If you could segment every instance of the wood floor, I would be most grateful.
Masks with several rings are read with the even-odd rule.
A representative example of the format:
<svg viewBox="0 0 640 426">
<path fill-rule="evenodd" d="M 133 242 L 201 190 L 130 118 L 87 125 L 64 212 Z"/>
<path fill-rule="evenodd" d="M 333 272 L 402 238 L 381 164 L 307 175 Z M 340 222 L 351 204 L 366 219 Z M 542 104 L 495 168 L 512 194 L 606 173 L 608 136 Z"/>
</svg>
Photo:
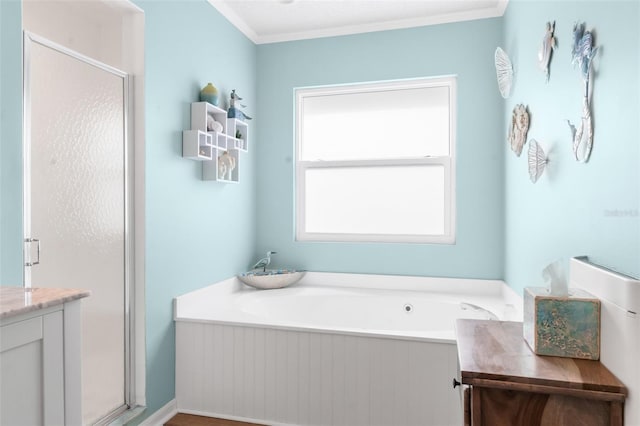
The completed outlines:
<svg viewBox="0 0 640 426">
<path fill-rule="evenodd" d="M 257 424 L 230 420 L 206 417 L 187 414 L 179 413 L 163 425 L 166 426 L 262 426 Z"/>
</svg>

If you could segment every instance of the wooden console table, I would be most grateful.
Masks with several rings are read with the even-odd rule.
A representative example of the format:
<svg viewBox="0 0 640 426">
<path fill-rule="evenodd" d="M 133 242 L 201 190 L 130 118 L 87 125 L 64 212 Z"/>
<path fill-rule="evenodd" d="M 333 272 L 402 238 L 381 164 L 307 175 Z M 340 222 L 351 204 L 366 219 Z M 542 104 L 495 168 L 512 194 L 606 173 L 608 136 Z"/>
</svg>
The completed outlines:
<svg viewBox="0 0 640 426">
<path fill-rule="evenodd" d="M 598 361 L 534 355 L 523 338 L 522 323 L 460 319 L 456 325 L 458 352 L 462 384 L 469 387 L 465 389 L 464 408 L 465 426 L 570 426 L 623 425 L 623 414 L 624 402 L 627 391 L 623 383 Z"/>
</svg>

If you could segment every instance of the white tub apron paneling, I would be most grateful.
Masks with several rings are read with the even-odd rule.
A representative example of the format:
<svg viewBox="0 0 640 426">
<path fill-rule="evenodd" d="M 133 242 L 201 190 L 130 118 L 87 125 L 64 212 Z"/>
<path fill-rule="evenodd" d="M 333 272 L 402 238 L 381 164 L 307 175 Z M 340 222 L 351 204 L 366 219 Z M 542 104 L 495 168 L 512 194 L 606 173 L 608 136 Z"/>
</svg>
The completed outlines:
<svg viewBox="0 0 640 426">
<path fill-rule="evenodd" d="M 415 425 L 427 426 L 459 425 L 462 421 L 458 393 L 451 388 L 451 380 L 457 373 L 456 349 L 453 344 L 261 328 L 197 322 L 176 321 L 176 398 L 179 411 L 253 420 L 273 424 L 357 426 L 362 425 L 385 425 L 392 426 Z"/>
</svg>

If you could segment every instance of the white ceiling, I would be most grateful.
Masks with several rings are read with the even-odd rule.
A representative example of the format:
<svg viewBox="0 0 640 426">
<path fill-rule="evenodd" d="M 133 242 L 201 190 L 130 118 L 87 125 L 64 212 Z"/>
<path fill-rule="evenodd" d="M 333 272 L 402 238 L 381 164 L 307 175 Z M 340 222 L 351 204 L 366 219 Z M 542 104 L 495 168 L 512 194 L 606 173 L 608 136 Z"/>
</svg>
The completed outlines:
<svg viewBox="0 0 640 426">
<path fill-rule="evenodd" d="M 252 41 L 258 44 L 341 35 L 387 30 L 502 16 L 509 0 L 270 0 L 208 0 L 213 6 Z"/>
</svg>

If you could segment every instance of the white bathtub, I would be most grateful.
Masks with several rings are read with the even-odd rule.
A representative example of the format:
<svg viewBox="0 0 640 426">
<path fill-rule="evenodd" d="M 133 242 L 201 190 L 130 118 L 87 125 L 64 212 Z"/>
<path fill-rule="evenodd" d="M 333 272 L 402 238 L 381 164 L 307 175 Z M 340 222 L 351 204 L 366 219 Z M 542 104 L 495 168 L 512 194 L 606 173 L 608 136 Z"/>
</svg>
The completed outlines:
<svg viewBox="0 0 640 426">
<path fill-rule="evenodd" d="M 277 290 L 256 290 L 243 285 L 234 278 L 176 298 L 175 307 L 176 331 L 176 400 L 180 412 L 281 425 L 460 425 L 462 420 L 458 392 L 451 388 L 452 379 L 458 375 L 454 328 L 455 318 L 478 318 L 521 319 L 521 300 L 500 281 L 445 279 L 317 273 L 307 273 L 303 280 L 290 288 Z"/>
</svg>

